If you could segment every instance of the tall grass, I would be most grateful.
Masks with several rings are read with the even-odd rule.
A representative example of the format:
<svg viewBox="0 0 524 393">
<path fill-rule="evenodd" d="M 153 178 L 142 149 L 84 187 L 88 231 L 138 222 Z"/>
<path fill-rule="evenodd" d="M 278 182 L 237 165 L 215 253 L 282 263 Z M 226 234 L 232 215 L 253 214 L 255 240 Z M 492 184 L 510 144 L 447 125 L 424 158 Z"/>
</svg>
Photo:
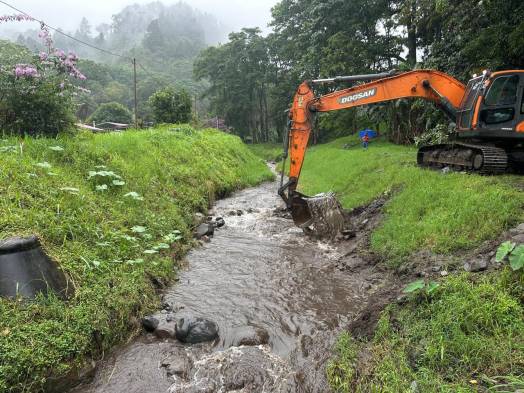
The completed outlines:
<svg viewBox="0 0 524 393">
<path fill-rule="evenodd" d="M 176 262 L 182 255 L 191 237 L 194 211 L 205 211 L 214 198 L 272 177 L 266 166 L 246 148 L 239 139 L 213 130 L 196 131 L 186 125 L 146 131 L 132 131 L 120 134 L 64 136 L 58 139 L 25 139 L 22 145 L 18 139 L 8 138 L 0 141 L 0 239 L 37 233 L 50 256 L 63 267 L 75 284 L 75 296 L 67 303 L 54 299 L 39 299 L 31 304 L 0 299 L 0 392 L 35 392 L 40 390 L 50 374 L 64 374 L 87 356 L 93 356 L 128 337 L 134 317 L 141 315 L 157 301 L 153 282 L 165 281 L 173 276 Z"/>
</svg>

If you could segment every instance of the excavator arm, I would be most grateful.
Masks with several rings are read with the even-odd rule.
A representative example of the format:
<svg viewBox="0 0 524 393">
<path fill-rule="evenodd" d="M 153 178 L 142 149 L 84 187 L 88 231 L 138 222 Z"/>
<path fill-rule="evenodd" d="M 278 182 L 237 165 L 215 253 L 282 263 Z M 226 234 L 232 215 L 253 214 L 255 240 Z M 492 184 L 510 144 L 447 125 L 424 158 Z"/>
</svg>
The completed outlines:
<svg viewBox="0 0 524 393">
<path fill-rule="evenodd" d="M 441 108 L 454 122 L 467 88 L 460 82 L 448 75 L 437 71 L 427 70 L 418 70 L 399 74 L 386 73 L 375 75 L 368 75 L 344 77 L 303 82 L 299 87 L 295 95 L 289 115 L 290 119 L 290 129 L 286 153 L 286 158 L 289 151 L 290 161 L 289 181 L 281 186 L 279 193 L 291 211 L 296 224 L 300 226 L 307 225 L 311 219 L 311 214 L 307 201 L 307 197 L 296 191 L 314 121 L 314 115 L 318 112 L 327 112 L 407 98 L 418 98 L 425 99 L 434 103 Z M 318 97 L 315 94 L 312 87 L 314 84 L 343 82 L 344 81 L 368 81 L 366 83 Z"/>
</svg>

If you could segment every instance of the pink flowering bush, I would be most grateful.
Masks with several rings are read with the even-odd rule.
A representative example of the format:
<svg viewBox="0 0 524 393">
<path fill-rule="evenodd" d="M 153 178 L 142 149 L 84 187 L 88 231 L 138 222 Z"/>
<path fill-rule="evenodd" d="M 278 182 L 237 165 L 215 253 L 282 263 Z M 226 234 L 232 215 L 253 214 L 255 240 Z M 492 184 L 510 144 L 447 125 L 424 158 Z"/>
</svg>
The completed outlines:
<svg viewBox="0 0 524 393">
<path fill-rule="evenodd" d="M 0 97 L 0 129 L 4 132 L 22 135 L 42 135 L 55 136 L 60 132 L 70 129 L 75 120 L 73 96 L 86 93 L 86 89 L 75 87 L 73 80 L 84 81 L 87 77 L 77 68 L 78 59 L 77 55 L 71 52 L 67 53 L 62 50 L 54 48 L 52 37 L 46 25 L 41 23 L 39 36 L 44 48 L 39 54 L 33 55 L 22 63 L 16 62 L 12 63 L 4 58 L 0 64 L 0 87 L 3 93 Z M 10 22 L 34 21 L 30 17 L 23 15 L 6 15 L 0 17 L 0 23 Z"/>
</svg>

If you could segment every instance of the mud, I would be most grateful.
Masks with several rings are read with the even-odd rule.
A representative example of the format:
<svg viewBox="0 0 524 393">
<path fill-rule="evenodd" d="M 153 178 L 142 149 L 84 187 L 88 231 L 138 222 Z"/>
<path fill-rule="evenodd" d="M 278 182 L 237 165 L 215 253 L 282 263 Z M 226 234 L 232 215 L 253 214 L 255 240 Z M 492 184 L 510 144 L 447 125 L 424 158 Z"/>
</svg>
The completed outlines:
<svg viewBox="0 0 524 393">
<path fill-rule="evenodd" d="M 380 221 L 381 201 L 354 211 L 351 215 L 354 232 L 335 242 L 325 242 L 312 239 L 294 225 L 276 194 L 277 183 L 267 183 L 258 187 L 242 191 L 227 199 L 218 202 L 210 215 L 225 218 L 226 226 L 216 230 L 213 239 L 190 252 L 178 282 L 166 291 L 163 298 L 165 309 L 157 315 L 172 321 L 185 316 L 207 318 L 219 325 L 219 339 L 207 344 L 185 345 L 171 339 L 161 341 L 150 334 L 144 335 L 106 358 L 99 368 L 93 381 L 76 389 L 74 393 L 195 392 L 329 392 L 325 374 L 325 366 L 331 355 L 331 348 L 341 330 L 354 325 L 355 331 L 365 333 L 372 328 L 375 316 L 391 298 L 397 296 L 400 285 L 396 277 L 381 267 L 369 252 L 369 233 Z M 263 346 L 237 346 L 247 332 L 263 332 Z"/>
</svg>

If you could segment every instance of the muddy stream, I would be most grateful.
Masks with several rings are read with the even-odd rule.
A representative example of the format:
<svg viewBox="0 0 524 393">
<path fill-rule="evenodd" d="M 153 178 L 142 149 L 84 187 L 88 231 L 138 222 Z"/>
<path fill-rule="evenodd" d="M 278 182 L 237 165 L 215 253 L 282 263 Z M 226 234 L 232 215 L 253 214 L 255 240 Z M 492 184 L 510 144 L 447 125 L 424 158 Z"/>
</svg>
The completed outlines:
<svg viewBox="0 0 524 393">
<path fill-rule="evenodd" d="M 162 340 L 151 334 L 145 334 L 126 346 L 106 356 L 90 383 L 75 389 L 73 393 L 204 392 L 312 392 L 329 392 L 324 369 L 331 355 L 331 348 L 341 330 L 353 323 L 376 302 L 386 302 L 382 293 L 391 293 L 392 280 L 365 255 L 368 230 L 378 223 L 380 206 L 370 207 L 356 212 L 354 218 L 358 230 L 355 238 L 334 244 L 310 239 L 282 212 L 283 204 L 276 194 L 278 183 L 271 182 L 236 193 L 232 197 L 217 202 L 210 215 L 225 218 L 226 226 L 216 230 L 211 241 L 195 249 L 188 254 L 178 280 L 163 296 L 164 310 L 158 312 L 157 317 L 170 323 L 181 316 L 202 317 L 215 322 L 219 328 L 219 338 L 212 343 L 189 345 L 170 339 Z"/>
</svg>

